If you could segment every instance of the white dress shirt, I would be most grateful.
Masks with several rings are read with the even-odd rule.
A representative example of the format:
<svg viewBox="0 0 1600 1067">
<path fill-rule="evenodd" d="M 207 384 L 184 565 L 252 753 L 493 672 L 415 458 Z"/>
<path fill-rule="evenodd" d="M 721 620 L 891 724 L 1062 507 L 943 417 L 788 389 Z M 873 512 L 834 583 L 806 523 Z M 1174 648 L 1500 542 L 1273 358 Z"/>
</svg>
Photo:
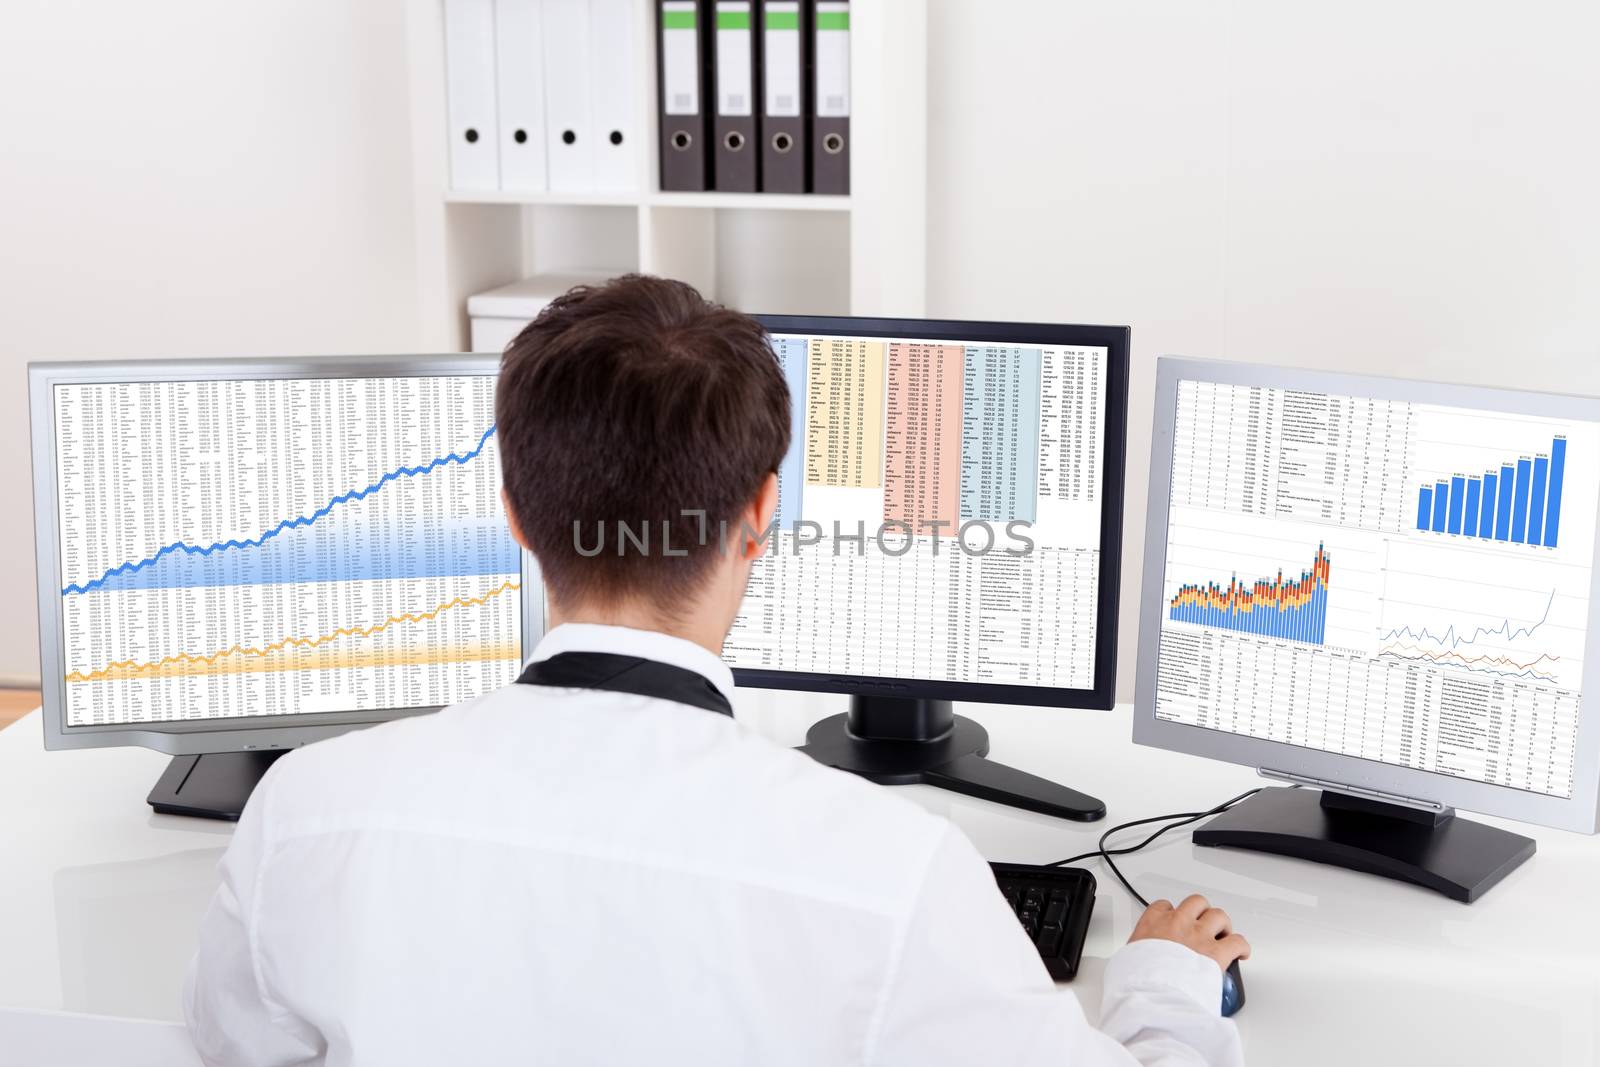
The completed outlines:
<svg viewBox="0 0 1600 1067">
<path fill-rule="evenodd" d="M 1106 967 L 1102 1029 L 1089 1027 L 1071 991 L 1055 987 L 975 849 L 953 825 L 893 793 L 769 741 L 722 714 L 645 696 L 514 684 L 461 705 L 317 743 L 280 759 L 256 789 L 221 866 L 222 884 L 205 917 L 185 993 L 186 1019 L 208 1064 L 452 1065 L 539 1064 L 1008 1064 L 1241 1064 L 1237 1029 L 1221 1016 L 1218 966 L 1174 942 L 1143 941 L 1121 949 Z M 532 659 L 578 650 L 634 655 L 699 672 L 732 699 L 732 674 L 710 651 L 662 633 L 569 624 L 550 631 Z"/>
</svg>

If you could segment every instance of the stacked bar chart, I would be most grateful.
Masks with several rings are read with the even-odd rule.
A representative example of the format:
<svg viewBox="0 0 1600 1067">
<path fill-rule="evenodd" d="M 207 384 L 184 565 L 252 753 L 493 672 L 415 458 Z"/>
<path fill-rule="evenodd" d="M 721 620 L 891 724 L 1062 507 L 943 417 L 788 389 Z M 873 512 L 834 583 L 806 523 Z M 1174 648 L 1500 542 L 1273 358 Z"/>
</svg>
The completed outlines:
<svg viewBox="0 0 1600 1067">
<path fill-rule="evenodd" d="M 1274 580 L 1263 579 L 1246 586 L 1235 575 L 1225 587 L 1216 583 L 1182 585 L 1169 603 L 1170 620 L 1262 636 L 1321 645 L 1326 635 L 1330 561 L 1324 547 L 1319 545 L 1311 565 L 1296 579 L 1286 579 L 1281 569 Z"/>
<path fill-rule="evenodd" d="M 1416 518 L 1416 530 L 1489 541 L 1553 548 L 1558 546 L 1567 442 L 1563 436 L 1553 437 L 1548 453 L 1515 459 L 1479 476 L 1456 475 L 1419 488 Z"/>
</svg>

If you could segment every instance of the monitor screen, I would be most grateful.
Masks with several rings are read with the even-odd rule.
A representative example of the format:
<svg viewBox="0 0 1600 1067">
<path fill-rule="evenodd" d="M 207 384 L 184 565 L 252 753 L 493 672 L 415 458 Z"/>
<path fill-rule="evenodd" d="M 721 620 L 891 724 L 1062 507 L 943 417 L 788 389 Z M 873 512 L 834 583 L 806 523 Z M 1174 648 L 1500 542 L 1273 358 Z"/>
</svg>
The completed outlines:
<svg viewBox="0 0 1600 1067">
<path fill-rule="evenodd" d="M 54 435 L 65 728 L 232 720 L 253 717 L 424 708 L 450 704 L 515 680 L 522 658 L 521 559 L 502 518 L 493 419 L 494 374 L 469 375 L 106 381 L 54 385 L 49 396 Z"/>
<path fill-rule="evenodd" d="M 1177 388 L 1154 712 L 1157 719 L 1559 798 L 1572 797 L 1600 481 L 1600 426 L 1594 422 L 1367 397 L 1180 378 Z"/>
<path fill-rule="evenodd" d="M 1107 460 L 1109 348 L 1021 339 L 1002 343 L 959 336 L 892 336 L 774 330 L 772 340 L 792 394 L 792 443 L 779 471 L 779 505 L 765 555 L 755 563 L 743 607 L 724 649 L 731 666 L 791 676 L 862 678 L 1084 691 L 1095 687 Z"/>
</svg>

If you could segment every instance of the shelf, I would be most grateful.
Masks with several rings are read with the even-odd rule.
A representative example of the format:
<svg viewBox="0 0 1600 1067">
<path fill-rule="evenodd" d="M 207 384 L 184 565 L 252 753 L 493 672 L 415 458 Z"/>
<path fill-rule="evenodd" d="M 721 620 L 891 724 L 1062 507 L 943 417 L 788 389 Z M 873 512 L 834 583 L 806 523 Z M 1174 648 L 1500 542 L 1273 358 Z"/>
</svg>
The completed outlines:
<svg viewBox="0 0 1600 1067">
<path fill-rule="evenodd" d="M 624 192 L 568 193 L 484 191 L 462 191 L 452 190 L 445 193 L 445 200 L 449 203 L 568 206 L 637 206 L 641 200 L 639 194 Z"/>
<path fill-rule="evenodd" d="M 652 206 L 673 207 L 808 211 L 849 211 L 851 207 L 851 196 L 805 194 L 760 194 L 703 192 L 658 192 L 650 194 L 647 202 Z"/>
<path fill-rule="evenodd" d="M 845 212 L 851 209 L 851 198 L 847 196 L 800 194 L 758 194 L 713 192 L 589 193 L 524 193 L 493 191 L 449 191 L 444 198 L 451 203 L 494 204 L 541 206 L 646 206 L 689 208 Z"/>
<path fill-rule="evenodd" d="M 660 0 L 610 0 L 634 11 L 633 48 L 641 70 L 633 89 L 633 124 L 640 152 L 633 169 L 612 179 L 634 183 L 631 189 L 574 193 L 450 190 L 445 20 L 446 0 L 401 0 L 406 13 L 415 256 L 422 344 L 437 351 L 461 350 L 470 338 L 467 298 L 531 276 L 604 266 L 683 280 L 710 298 L 744 310 L 919 318 L 927 305 L 928 42 L 926 6 L 918 0 L 852 5 L 850 24 L 851 192 L 850 196 L 660 191 L 659 182 L 658 44 Z"/>
</svg>

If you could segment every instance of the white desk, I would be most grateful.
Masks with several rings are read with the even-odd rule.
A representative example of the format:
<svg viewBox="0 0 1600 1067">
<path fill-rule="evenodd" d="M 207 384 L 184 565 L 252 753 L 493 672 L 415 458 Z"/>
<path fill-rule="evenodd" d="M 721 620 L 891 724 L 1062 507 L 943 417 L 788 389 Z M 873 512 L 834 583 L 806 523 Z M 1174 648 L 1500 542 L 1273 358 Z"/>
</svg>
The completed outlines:
<svg viewBox="0 0 1600 1067">
<path fill-rule="evenodd" d="M 1148 897 L 1200 891 L 1229 910 L 1257 953 L 1244 967 L 1249 1003 L 1238 1019 L 1251 1063 L 1266 1065 L 1482 1064 L 1595 1065 L 1600 1055 L 1600 839 L 1516 826 L 1539 839 L 1539 854 L 1472 906 L 1459 904 L 1421 889 L 1351 872 L 1271 856 L 1195 847 L 1182 832 L 1125 861 L 1122 867 Z M 223 824 L 151 814 L 143 801 L 167 757 L 135 749 L 43 752 L 37 713 L 0 732 L 0 1009 L 26 1008 L 159 1020 L 178 1020 L 181 979 L 230 829 Z M 1113 821 L 1209 806 L 1260 782 L 1243 769 L 1131 745 L 1128 708 L 1109 713 L 963 706 L 990 729 L 995 758 L 1105 798 Z M 989 859 L 1042 863 L 1087 850 L 1106 824 L 1070 824 L 923 787 L 907 787 L 907 794 L 957 823 Z M 1067 988 L 1096 1016 L 1104 961 L 1126 937 L 1139 910 L 1105 869 L 1090 863 L 1101 884 L 1079 979 Z M 737 701 L 740 719 L 784 743 L 798 744 L 811 721 L 844 708 L 843 698 L 745 691 Z"/>
</svg>

